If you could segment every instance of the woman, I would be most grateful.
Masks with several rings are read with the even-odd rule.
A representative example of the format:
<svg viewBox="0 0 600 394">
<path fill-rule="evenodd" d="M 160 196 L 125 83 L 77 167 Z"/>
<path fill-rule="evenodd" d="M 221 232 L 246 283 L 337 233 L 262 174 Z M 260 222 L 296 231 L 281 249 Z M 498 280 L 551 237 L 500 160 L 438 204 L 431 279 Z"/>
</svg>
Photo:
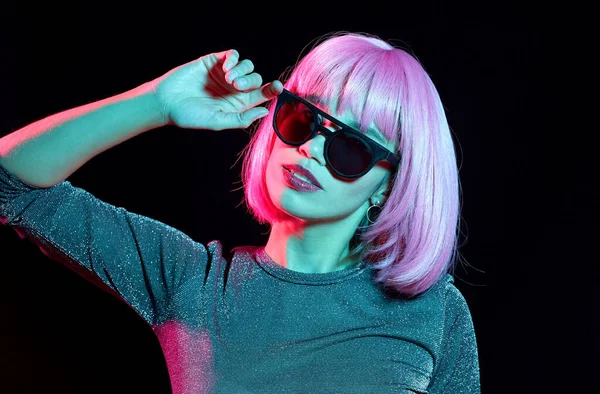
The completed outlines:
<svg viewBox="0 0 600 394">
<path fill-rule="evenodd" d="M 459 210 L 458 177 L 451 135 L 437 91 L 421 65 L 412 56 L 372 35 L 341 33 L 324 36 L 296 66 L 284 85 L 277 80 L 264 85 L 250 60 L 241 60 L 236 50 L 210 54 L 176 68 L 161 77 L 125 93 L 45 118 L 0 139 L 0 219 L 37 244 L 49 257 L 63 263 L 133 308 L 153 328 L 164 352 L 174 393 L 282 393 L 385 393 L 390 392 L 467 393 L 480 392 L 477 347 L 469 309 L 450 274 L 455 259 Z M 65 180 L 84 163 L 105 150 L 147 130 L 169 124 L 184 128 L 220 130 L 246 127 L 263 117 L 248 146 L 242 171 L 247 205 L 258 221 L 272 226 L 266 245 L 237 247 L 227 254 L 216 240 L 204 245 L 169 226 L 103 202 Z"/>
</svg>

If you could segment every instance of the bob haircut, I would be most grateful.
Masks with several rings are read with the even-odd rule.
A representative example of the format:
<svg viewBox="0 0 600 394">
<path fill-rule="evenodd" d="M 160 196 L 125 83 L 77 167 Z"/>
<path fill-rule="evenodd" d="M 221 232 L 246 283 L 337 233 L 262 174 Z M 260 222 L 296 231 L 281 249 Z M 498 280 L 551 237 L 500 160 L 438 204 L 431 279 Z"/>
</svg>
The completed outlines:
<svg viewBox="0 0 600 394">
<path fill-rule="evenodd" d="M 459 222 L 459 178 L 452 136 L 439 95 L 429 76 L 415 57 L 375 36 L 362 33 L 337 32 L 322 36 L 292 70 L 287 81 L 283 78 L 285 88 L 302 96 L 314 94 L 325 101 L 317 104 L 326 105 L 329 97 L 339 98 L 337 112 L 342 113 L 348 107 L 363 129 L 373 121 L 388 139 L 395 142 L 396 150 L 402 157 L 398 170 L 392 175 L 386 198 L 374 223 L 370 225 L 365 216 L 350 242 L 350 256 L 369 263 L 375 270 L 374 281 L 385 288 L 404 296 L 413 297 L 428 290 L 441 277 L 455 267 Z M 274 103 L 273 99 L 267 106 L 271 112 L 258 125 L 245 150 L 242 172 L 246 206 L 260 224 L 274 223 L 286 216 L 272 202 L 267 191 L 265 176 L 267 164 L 276 138 L 272 125 Z"/>
</svg>

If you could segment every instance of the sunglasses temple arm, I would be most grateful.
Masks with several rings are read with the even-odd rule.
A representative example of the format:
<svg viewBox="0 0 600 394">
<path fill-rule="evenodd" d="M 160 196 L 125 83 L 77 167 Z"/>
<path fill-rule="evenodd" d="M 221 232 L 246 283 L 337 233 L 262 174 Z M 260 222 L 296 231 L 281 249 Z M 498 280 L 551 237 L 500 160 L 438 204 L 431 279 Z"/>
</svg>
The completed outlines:
<svg viewBox="0 0 600 394">
<path fill-rule="evenodd" d="M 398 167 L 400 160 L 398 156 L 392 152 L 388 152 L 385 159 L 385 160 L 391 163 L 394 167 Z"/>
</svg>

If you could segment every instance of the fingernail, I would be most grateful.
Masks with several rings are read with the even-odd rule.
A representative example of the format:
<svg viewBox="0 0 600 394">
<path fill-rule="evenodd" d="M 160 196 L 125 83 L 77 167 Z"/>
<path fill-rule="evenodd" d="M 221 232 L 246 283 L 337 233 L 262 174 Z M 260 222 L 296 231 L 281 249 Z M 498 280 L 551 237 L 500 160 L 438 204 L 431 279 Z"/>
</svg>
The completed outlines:
<svg viewBox="0 0 600 394">
<path fill-rule="evenodd" d="M 242 78 L 237 80 L 237 84 L 238 86 L 244 88 L 242 87 L 246 86 L 246 80 Z"/>
<path fill-rule="evenodd" d="M 229 75 L 229 81 L 232 82 L 233 82 L 234 79 L 237 78 L 237 73 L 235 72 L 231 72 Z"/>
</svg>

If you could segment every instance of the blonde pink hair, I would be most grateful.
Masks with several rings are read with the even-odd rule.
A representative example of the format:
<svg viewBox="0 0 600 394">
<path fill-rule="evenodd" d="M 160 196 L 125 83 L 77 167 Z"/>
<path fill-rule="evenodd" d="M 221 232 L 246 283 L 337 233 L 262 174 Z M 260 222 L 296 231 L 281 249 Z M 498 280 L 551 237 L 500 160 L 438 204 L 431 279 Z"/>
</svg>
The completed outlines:
<svg viewBox="0 0 600 394">
<path fill-rule="evenodd" d="M 339 32 L 329 34 L 318 39 L 310 51 L 292 68 L 282 75 L 285 88 L 298 94 L 322 97 L 326 106 L 328 97 L 338 98 L 338 114 L 349 107 L 364 130 L 373 121 L 386 137 L 396 145 L 396 151 L 402 158 L 398 170 L 393 174 L 390 190 L 375 223 L 371 224 L 364 218 L 350 243 L 352 255 L 371 264 L 376 273 L 374 279 L 385 288 L 407 296 L 415 296 L 427 290 L 442 276 L 453 268 L 456 262 L 460 204 L 458 170 L 453 140 L 440 97 L 431 79 L 418 60 L 407 52 L 375 36 L 362 33 Z M 276 136 L 272 127 L 274 100 L 267 106 L 272 110 L 257 126 L 245 151 L 242 172 L 246 206 L 260 224 L 272 224 L 285 216 L 272 202 L 267 191 L 265 176 L 267 164 Z"/>
</svg>

